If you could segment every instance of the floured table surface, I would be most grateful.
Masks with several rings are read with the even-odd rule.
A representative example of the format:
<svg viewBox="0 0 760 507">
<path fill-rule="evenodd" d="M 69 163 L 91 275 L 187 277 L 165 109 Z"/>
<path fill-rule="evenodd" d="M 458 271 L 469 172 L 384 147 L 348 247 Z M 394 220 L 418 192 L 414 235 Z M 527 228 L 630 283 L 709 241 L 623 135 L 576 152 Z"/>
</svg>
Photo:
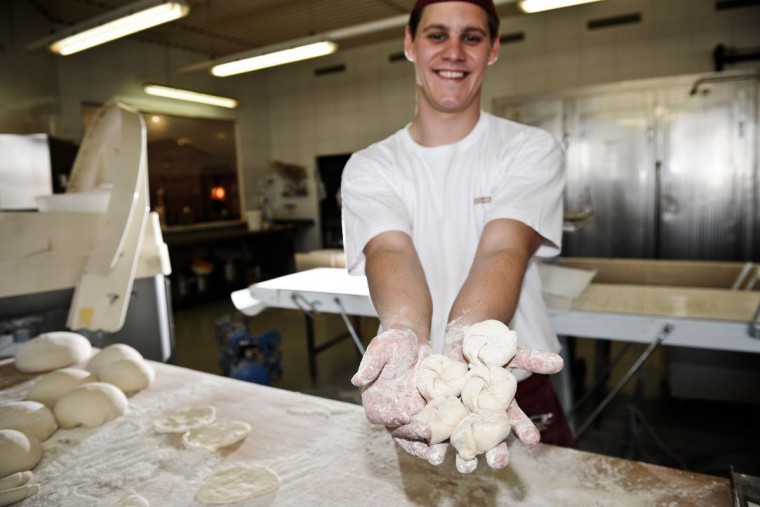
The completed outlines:
<svg viewBox="0 0 760 507">
<path fill-rule="evenodd" d="M 511 460 L 509 468 L 498 472 L 488 469 L 482 459 L 475 474 L 463 475 L 456 471 L 451 448 L 443 465 L 435 468 L 400 451 L 384 429 L 368 424 L 361 407 L 216 376 L 154 362 L 157 380 L 146 390 L 132 396 L 127 414 L 98 428 L 59 430 L 44 444 L 44 456 L 34 471 L 33 482 L 40 484 L 40 492 L 19 506 L 111 506 L 130 493 L 139 493 L 155 506 L 201 506 L 195 497 L 204 480 L 218 470 L 234 464 L 263 465 L 274 471 L 283 481 L 277 493 L 235 505 L 317 506 L 488 505 L 553 506 L 730 506 L 729 480 L 546 445 L 528 449 L 510 440 Z M 243 420 L 253 428 L 243 443 L 213 453 L 183 447 L 181 436 L 155 433 L 153 420 L 195 404 L 209 404 L 217 408 L 217 420 Z M 8 363 L 0 364 L 0 400 L 22 399 L 32 382 Z"/>
</svg>

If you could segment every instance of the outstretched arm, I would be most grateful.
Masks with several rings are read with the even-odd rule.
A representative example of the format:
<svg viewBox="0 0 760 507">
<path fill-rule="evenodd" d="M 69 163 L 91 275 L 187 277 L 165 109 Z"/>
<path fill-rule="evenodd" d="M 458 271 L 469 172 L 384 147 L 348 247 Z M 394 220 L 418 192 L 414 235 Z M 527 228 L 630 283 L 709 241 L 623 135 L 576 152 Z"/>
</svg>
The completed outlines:
<svg viewBox="0 0 760 507">
<path fill-rule="evenodd" d="M 488 223 L 485 227 L 470 272 L 452 308 L 446 333 L 445 354 L 455 360 L 466 361 L 462 353 L 464 330 L 469 326 L 482 321 L 492 319 L 507 323 L 511 321 L 517 306 L 524 276 L 529 262 L 542 241 L 541 236 L 525 224 L 509 219 L 499 219 Z M 562 368 L 562 359 L 549 351 L 529 351 L 518 349 L 516 356 L 508 365 L 539 373 L 555 373 Z M 513 400 L 507 411 L 513 431 L 525 445 L 533 445 L 539 442 L 540 434 L 528 417 Z M 492 468 L 503 468 L 508 463 L 508 450 L 505 442 L 486 452 L 486 460 Z M 477 458 L 466 462 L 457 456 L 457 468 L 462 472 L 472 472 L 477 465 Z"/>
<path fill-rule="evenodd" d="M 391 231 L 376 236 L 365 246 L 366 265 L 365 270 L 372 300 L 384 331 L 372 340 L 352 381 L 362 392 L 362 401 L 368 418 L 371 422 L 385 425 L 403 449 L 416 456 L 436 464 L 442 463 L 445 446 L 429 446 L 423 441 L 430 438 L 430 428 L 412 418 L 425 407 L 425 401 L 417 389 L 416 376 L 418 366 L 432 351 L 429 342 L 432 302 L 422 267 L 411 239 L 406 233 Z"/>
<path fill-rule="evenodd" d="M 428 343 L 432 314 L 432 301 L 421 263 L 411 239 L 406 233 L 395 231 L 387 231 L 371 239 L 365 248 L 366 264 L 365 269 L 372 301 L 384 330 L 403 328 L 412 330 L 417 336 L 421 343 Z"/>
<path fill-rule="evenodd" d="M 508 219 L 498 219 L 487 223 L 484 229 L 468 276 L 453 305 L 449 317 L 449 331 L 456 331 L 455 326 L 465 327 L 486 320 L 492 319 L 507 323 L 511 321 L 518 303 L 523 278 L 529 262 L 542 240 L 540 235 L 531 228 L 519 221 Z M 448 332 L 445 347 L 446 354 L 453 358 L 464 360 L 461 354 L 462 333 Z"/>
</svg>

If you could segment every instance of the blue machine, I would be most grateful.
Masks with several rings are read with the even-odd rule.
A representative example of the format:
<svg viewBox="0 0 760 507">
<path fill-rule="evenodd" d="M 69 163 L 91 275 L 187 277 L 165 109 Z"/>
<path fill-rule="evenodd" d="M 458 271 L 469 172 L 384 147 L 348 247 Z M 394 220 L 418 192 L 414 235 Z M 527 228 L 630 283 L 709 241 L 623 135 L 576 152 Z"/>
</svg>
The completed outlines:
<svg viewBox="0 0 760 507">
<path fill-rule="evenodd" d="M 224 375 L 236 379 L 264 385 L 270 385 L 272 380 L 276 380 L 282 376 L 280 344 L 281 338 L 279 332 L 275 330 L 271 330 L 263 334 L 254 336 L 248 332 L 245 322 L 242 318 L 225 318 L 216 322 L 216 336 L 220 351 L 220 365 Z"/>
</svg>

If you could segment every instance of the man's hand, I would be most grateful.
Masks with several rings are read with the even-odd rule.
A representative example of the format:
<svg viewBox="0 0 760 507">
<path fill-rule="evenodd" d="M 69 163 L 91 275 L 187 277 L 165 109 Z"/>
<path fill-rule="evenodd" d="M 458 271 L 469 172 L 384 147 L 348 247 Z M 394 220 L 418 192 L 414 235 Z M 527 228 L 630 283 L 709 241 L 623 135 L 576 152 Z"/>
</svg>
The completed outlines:
<svg viewBox="0 0 760 507">
<path fill-rule="evenodd" d="M 441 454 L 439 446 L 429 446 L 423 441 L 430 438 L 431 432 L 427 426 L 413 419 L 414 415 L 420 412 L 426 403 L 417 388 L 416 377 L 419 364 L 433 352 L 429 344 L 420 344 L 415 334 L 409 329 L 392 329 L 384 332 L 373 339 L 367 349 L 357 372 L 350 382 L 361 389 L 363 405 L 368 419 L 372 423 L 385 425 L 398 444 L 407 452 L 435 464 L 442 462 L 445 451 Z"/>
<path fill-rule="evenodd" d="M 563 361 L 561 357 L 553 352 L 518 348 L 514 357 L 509 361 L 505 367 L 510 368 L 516 368 L 540 374 L 553 374 L 559 372 L 563 367 Z M 540 440 L 540 433 L 528 416 L 524 413 L 514 399 L 507 410 L 512 432 L 526 446 L 536 445 Z M 447 327 L 443 353 L 453 360 L 467 363 L 462 351 L 465 327 L 454 322 Z M 485 453 L 487 464 L 494 469 L 501 469 L 507 466 L 509 454 L 506 442 L 501 443 Z M 477 458 L 468 461 L 461 459 L 457 454 L 456 461 L 457 469 L 462 473 L 471 473 L 477 468 Z"/>
</svg>

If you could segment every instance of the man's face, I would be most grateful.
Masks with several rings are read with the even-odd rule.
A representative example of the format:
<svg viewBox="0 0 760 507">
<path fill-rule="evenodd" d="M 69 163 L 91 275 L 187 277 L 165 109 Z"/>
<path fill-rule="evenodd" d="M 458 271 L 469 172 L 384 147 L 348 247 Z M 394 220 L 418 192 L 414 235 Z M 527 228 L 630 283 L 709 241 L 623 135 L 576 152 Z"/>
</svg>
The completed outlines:
<svg viewBox="0 0 760 507">
<path fill-rule="evenodd" d="M 494 62 L 498 56 L 499 46 L 498 37 L 492 45 L 489 40 L 487 14 L 483 9 L 471 3 L 454 1 L 436 3 L 425 6 L 414 41 L 407 28 L 405 40 L 405 52 L 415 63 L 416 78 L 418 93 L 418 109 L 429 108 L 441 112 L 458 112 L 472 108 L 480 108 L 480 92 L 487 65 Z"/>
</svg>

